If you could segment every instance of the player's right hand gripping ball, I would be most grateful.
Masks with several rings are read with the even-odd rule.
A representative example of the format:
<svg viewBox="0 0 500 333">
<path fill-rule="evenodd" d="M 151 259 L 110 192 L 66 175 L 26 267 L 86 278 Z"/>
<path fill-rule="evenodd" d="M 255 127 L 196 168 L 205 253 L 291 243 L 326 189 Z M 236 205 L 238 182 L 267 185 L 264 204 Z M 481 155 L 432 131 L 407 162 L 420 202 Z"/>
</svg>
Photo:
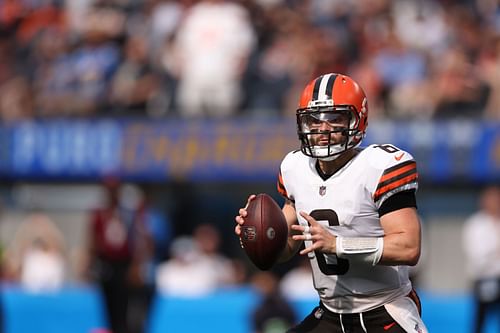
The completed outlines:
<svg viewBox="0 0 500 333">
<path fill-rule="evenodd" d="M 266 270 L 272 267 L 276 262 L 286 245 L 288 236 L 288 228 L 285 217 L 281 209 L 275 201 L 268 195 L 263 193 L 257 195 L 255 199 L 251 200 L 247 208 L 247 215 L 245 222 L 242 226 L 241 241 L 246 253 L 253 263 L 261 270 Z"/>
</svg>

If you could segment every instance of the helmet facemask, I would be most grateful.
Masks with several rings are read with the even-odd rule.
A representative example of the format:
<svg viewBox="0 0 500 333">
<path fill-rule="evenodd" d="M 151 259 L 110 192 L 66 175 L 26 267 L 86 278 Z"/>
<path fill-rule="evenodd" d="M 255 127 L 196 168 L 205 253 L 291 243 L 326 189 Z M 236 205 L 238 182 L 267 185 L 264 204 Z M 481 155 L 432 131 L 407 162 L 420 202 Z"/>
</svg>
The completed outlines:
<svg viewBox="0 0 500 333">
<path fill-rule="evenodd" d="M 298 136 L 301 143 L 301 150 L 305 155 L 327 161 L 334 160 L 342 153 L 359 145 L 363 136 L 358 129 L 359 121 L 355 108 L 350 105 L 339 105 L 337 106 L 326 106 L 310 107 L 297 110 L 296 114 L 298 130 Z M 342 134 L 340 138 L 334 139 L 333 137 L 338 135 L 338 133 Z"/>
</svg>

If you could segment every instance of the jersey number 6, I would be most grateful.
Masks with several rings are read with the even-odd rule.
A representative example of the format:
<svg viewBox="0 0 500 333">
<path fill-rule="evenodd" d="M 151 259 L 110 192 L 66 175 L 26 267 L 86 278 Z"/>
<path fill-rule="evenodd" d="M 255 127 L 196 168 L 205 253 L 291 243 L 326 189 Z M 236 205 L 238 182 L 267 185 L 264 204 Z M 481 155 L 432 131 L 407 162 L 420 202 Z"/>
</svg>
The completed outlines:
<svg viewBox="0 0 500 333">
<path fill-rule="evenodd" d="M 327 263 L 325 255 L 321 252 L 315 250 L 315 256 L 317 259 L 318 265 L 322 273 L 326 275 L 341 275 L 346 274 L 349 268 L 349 262 L 347 259 L 339 258 L 334 254 L 331 256 L 335 256 L 337 263 L 335 264 Z M 339 226 L 339 222 L 337 213 L 330 209 L 319 209 L 311 212 L 309 215 L 318 221 L 328 221 L 329 226 Z"/>
</svg>

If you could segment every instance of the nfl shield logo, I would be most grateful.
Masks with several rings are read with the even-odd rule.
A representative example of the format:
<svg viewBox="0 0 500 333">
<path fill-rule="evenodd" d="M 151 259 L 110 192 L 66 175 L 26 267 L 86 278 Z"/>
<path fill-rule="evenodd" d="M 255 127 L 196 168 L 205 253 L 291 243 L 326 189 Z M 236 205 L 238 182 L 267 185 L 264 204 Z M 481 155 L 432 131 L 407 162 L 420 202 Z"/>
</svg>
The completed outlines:
<svg viewBox="0 0 500 333">
<path fill-rule="evenodd" d="M 243 226 L 242 229 L 242 236 L 243 240 L 248 241 L 255 241 L 257 237 L 256 232 L 256 228 L 253 226 Z"/>
<path fill-rule="evenodd" d="M 320 186 L 319 189 L 319 193 L 322 197 L 323 196 L 326 194 L 326 186 Z"/>
</svg>

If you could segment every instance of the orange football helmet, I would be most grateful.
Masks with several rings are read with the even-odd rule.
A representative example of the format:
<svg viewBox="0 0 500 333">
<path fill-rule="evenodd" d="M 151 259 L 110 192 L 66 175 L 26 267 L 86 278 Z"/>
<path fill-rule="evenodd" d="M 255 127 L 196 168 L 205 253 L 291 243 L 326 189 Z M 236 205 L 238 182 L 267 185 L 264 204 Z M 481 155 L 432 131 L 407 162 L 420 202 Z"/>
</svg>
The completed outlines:
<svg viewBox="0 0 500 333">
<path fill-rule="evenodd" d="M 302 93 L 296 114 L 298 129 L 298 136 L 301 143 L 301 150 L 305 155 L 325 160 L 333 160 L 340 154 L 359 145 L 364 137 L 368 122 L 368 108 L 366 96 L 361 87 L 349 76 L 334 73 L 330 73 L 319 76 L 308 83 Z M 332 139 L 332 134 L 342 134 L 340 141 Z"/>
</svg>

